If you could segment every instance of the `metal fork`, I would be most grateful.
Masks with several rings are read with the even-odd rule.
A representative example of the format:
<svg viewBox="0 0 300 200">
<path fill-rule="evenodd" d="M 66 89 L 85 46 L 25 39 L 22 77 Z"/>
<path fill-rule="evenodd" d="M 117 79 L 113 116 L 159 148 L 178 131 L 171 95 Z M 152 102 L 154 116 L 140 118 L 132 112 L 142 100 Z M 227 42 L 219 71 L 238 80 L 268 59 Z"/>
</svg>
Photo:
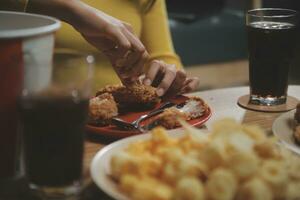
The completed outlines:
<svg viewBox="0 0 300 200">
<path fill-rule="evenodd" d="M 164 109 L 174 106 L 175 104 L 171 102 L 167 102 L 165 103 L 164 103 L 158 108 L 152 111 L 147 114 L 145 114 L 141 116 L 137 119 L 134 121 L 130 123 L 123 120 L 119 118 L 112 118 L 111 122 L 116 126 L 121 129 L 124 130 L 137 130 L 141 132 L 143 132 L 143 130 L 140 126 L 140 123 L 144 120 L 151 117 L 161 113 L 165 110 Z"/>
</svg>

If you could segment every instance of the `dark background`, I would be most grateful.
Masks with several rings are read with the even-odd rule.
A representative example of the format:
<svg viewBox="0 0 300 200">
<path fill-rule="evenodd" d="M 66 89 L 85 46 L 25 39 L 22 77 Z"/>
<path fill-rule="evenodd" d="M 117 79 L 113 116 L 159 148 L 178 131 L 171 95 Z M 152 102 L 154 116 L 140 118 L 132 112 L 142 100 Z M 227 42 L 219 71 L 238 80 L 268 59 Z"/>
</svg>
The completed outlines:
<svg viewBox="0 0 300 200">
<path fill-rule="evenodd" d="M 183 62 L 186 66 L 194 65 L 213 62 L 218 62 L 242 58 L 246 58 L 246 41 L 244 27 L 244 15 L 246 8 L 246 1 L 238 0 L 211 0 L 207 1 L 191 0 L 168 0 L 167 5 L 169 14 L 170 24 L 174 45 L 177 52 L 181 57 Z"/>
</svg>

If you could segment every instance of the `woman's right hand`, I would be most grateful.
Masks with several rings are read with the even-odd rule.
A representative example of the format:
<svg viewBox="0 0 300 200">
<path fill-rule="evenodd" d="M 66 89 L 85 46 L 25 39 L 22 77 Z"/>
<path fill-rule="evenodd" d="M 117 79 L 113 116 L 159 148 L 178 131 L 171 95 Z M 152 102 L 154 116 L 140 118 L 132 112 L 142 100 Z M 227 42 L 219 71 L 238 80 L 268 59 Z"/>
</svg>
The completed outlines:
<svg viewBox="0 0 300 200">
<path fill-rule="evenodd" d="M 75 17 L 70 22 L 77 31 L 81 33 L 86 40 L 105 54 L 109 59 L 112 65 L 122 81 L 124 83 L 136 80 L 142 72 L 144 64 L 145 64 L 148 58 L 148 54 L 144 46 L 134 33 L 131 25 L 106 14 L 103 12 L 87 5 L 79 1 L 76 1 L 77 5 L 73 8 Z"/>
<path fill-rule="evenodd" d="M 87 41 L 105 54 L 109 59 L 118 75 L 123 83 L 136 80 L 141 73 L 142 73 L 143 67 L 148 58 L 148 54 L 144 46 L 135 34 L 130 24 L 117 19 L 78 0 L 29 0 L 28 12 L 44 14 L 56 17 L 72 25 Z"/>
</svg>

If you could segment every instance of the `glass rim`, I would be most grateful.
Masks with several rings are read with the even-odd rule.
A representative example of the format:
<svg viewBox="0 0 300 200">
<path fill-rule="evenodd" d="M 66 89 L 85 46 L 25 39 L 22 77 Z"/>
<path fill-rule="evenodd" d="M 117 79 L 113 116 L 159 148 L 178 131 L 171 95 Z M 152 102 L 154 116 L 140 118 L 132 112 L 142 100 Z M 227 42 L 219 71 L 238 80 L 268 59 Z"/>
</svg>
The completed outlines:
<svg viewBox="0 0 300 200">
<path fill-rule="evenodd" d="M 257 8 L 255 9 L 249 10 L 247 11 L 247 15 L 254 17 L 273 18 L 283 18 L 294 17 L 299 13 L 295 10 L 283 8 Z M 290 14 L 282 15 L 283 14 L 275 15 L 263 15 L 265 14 L 261 15 L 254 14 L 251 12 L 255 12 L 258 11 L 283 11 L 290 12 Z"/>
</svg>

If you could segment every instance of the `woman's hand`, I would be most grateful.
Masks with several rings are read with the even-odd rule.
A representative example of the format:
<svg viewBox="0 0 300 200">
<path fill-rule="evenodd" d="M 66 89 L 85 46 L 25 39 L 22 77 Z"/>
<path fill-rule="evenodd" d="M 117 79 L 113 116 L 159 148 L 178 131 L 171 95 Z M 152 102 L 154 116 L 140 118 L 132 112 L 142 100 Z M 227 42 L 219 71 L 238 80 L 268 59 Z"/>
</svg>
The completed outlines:
<svg viewBox="0 0 300 200">
<path fill-rule="evenodd" d="M 148 58 L 148 54 L 144 46 L 134 33 L 131 25 L 106 14 L 101 11 L 91 7 L 85 4 L 81 3 L 81 6 L 77 8 L 75 20 L 71 23 L 77 31 L 79 31 L 87 41 L 104 53 L 109 59 L 117 73 L 123 82 L 136 80 L 142 72 L 144 64 L 145 64 Z"/>
<path fill-rule="evenodd" d="M 30 0 L 30 3 L 28 11 L 54 16 L 72 25 L 87 41 L 105 54 L 109 59 L 117 73 L 123 82 L 136 80 L 141 73 L 142 73 L 143 67 L 148 58 L 148 54 L 143 45 L 133 31 L 131 25 L 115 18 L 80 1 L 76 0 L 49 0 L 45 1 L 39 0 Z"/>
<path fill-rule="evenodd" d="M 150 63 L 149 69 L 146 74 L 144 79 L 143 82 L 145 85 L 151 85 L 155 87 L 157 87 L 157 94 L 160 96 L 168 96 L 168 97 L 177 95 L 178 94 L 187 93 L 192 91 L 196 89 L 199 83 L 199 79 L 196 77 L 187 77 L 185 72 L 181 70 L 177 70 L 175 65 L 169 64 L 167 64 L 162 61 L 155 60 Z"/>
</svg>

